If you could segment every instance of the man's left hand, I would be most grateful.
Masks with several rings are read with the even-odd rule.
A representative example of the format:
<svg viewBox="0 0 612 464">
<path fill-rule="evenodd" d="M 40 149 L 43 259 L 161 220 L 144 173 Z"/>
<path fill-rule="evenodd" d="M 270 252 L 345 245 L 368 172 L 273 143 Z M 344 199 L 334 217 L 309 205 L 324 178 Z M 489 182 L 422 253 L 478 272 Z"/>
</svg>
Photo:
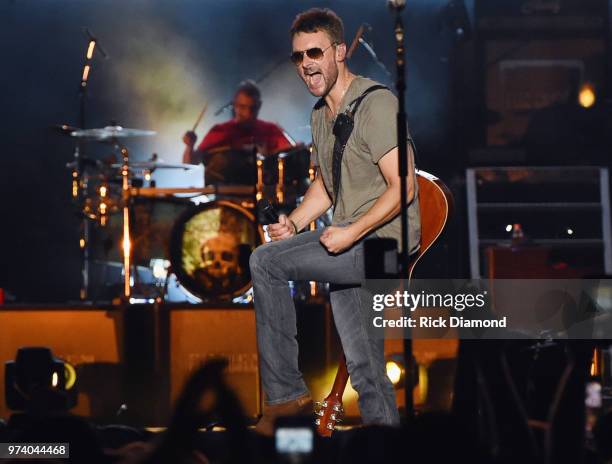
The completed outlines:
<svg viewBox="0 0 612 464">
<path fill-rule="evenodd" d="M 356 236 L 351 227 L 350 226 L 344 227 L 328 226 L 323 232 L 320 237 L 321 244 L 331 253 L 340 253 L 346 250 L 352 246 L 356 240 Z"/>
</svg>

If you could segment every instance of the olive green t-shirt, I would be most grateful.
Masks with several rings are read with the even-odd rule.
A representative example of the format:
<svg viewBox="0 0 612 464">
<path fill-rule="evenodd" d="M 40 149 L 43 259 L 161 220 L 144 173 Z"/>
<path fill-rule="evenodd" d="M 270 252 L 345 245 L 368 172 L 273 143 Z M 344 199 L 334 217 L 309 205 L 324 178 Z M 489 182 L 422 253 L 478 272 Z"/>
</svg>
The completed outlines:
<svg viewBox="0 0 612 464">
<path fill-rule="evenodd" d="M 345 148 L 341 166 L 340 186 L 332 221 L 333 225 L 352 223 L 369 210 L 388 186 L 377 164 L 380 159 L 397 145 L 397 118 L 398 100 L 390 90 L 381 89 L 372 92 L 363 99 L 355 115 L 354 128 Z M 333 152 L 335 137 L 332 131 L 335 120 L 330 117 L 326 106 L 322 100 L 315 106 L 311 118 L 313 141 L 312 149 L 313 163 L 320 168 L 326 190 L 334 200 L 332 169 Z M 408 239 L 410 254 L 418 249 L 420 241 L 420 217 L 417 194 L 408 207 L 409 227 Z M 354 78 L 344 96 L 339 109 L 339 113 L 345 111 L 348 105 L 368 88 L 379 83 L 359 76 Z M 399 215 L 374 231 L 379 238 L 395 238 L 401 248 L 401 221 Z M 414 170 L 411 171 L 416 193 L 417 185 Z M 412 149 L 408 149 L 409 157 L 413 157 Z M 409 166 L 414 166 L 414 159 Z"/>
</svg>

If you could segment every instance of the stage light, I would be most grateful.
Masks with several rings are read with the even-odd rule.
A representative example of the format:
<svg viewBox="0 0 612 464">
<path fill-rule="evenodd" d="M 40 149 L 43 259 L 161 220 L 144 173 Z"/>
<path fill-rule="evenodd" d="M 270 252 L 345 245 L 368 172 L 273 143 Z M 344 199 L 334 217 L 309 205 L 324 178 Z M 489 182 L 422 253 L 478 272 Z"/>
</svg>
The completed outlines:
<svg viewBox="0 0 612 464">
<path fill-rule="evenodd" d="M 594 87 L 591 83 L 586 82 L 581 85 L 579 92 L 578 99 L 579 104 L 584 108 L 588 108 L 592 107 L 595 103 L 596 99 L 596 95 Z"/>
<path fill-rule="evenodd" d="M 506 232 L 511 232 L 513 227 L 512 224 L 510 224 L 506 225 L 506 229 L 505 227 Z"/>
<path fill-rule="evenodd" d="M 5 402 L 10 409 L 19 411 L 34 410 L 67 410 L 75 406 L 77 401 L 76 385 L 76 373 L 74 367 L 62 360 L 55 357 L 49 348 L 43 347 L 23 347 L 18 350 L 14 361 L 6 361 L 5 366 Z"/>
<path fill-rule="evenodd" d="M 79 245 L 82 250 L 85 246 L 85 241 L 82 237 L 79 241 Z"/>
<path fill-rule="evenodd" d="M 418 386 L 419 402 L 422 404 L 426 402 L 428 393 L 429 384 L 429 380 L 428 371 L 427 367 L 422 365 L 418 365 Z"/>
<path fill-rule="evenodd" d="M 128 235 L 125 235 L 122 240 L 122 248 L 124 256 L 128 256 L 130 255 L 131 247 L 131 243 L 130 239 Z"/>
<path fill-rule="evenodd" d="M 140 298 L 130 297 L 128 301 L 129 301 L 129 304 L 153 304 L 156 302 L 155 298 Z"/>
<path fill-rule="evenodd" d="M 573 229 L 569 228 L 568 227 L 566 231 L 568 235 L 573 235 L 574 232 Z"/>
<path fill-rule="evenodd" d="M 96 45 L 96 41 L 95 40 L 91 40 L 89 43 L 87 52 L 86 57 L 88 60 L 92 59 L 94 51 Z"/>
<path fill-rule="evenodd" d="M 164 280 L 167 278 L 168 270 L 170 266 L 170 261 L 166 260 L 162 258 L 154 258 L 150 260 L 149 267 L 152 271 L 154 277 L 159 280 Z"/>
<path fill-rule="evenodd" d="M 398 362 L 394 360 L 387 360 L 386 365 L 386 372 L 394 387 L 397 387 L 404 378 L 404 369 L 402 365 Z"/>
<path fill-rule="evenodd" d="M 90 65 L 85 65 L 83 70 L 82 81 L 82 85 L 83 85 L 87 82 L 90 69 Z"/>
<path fill-rule="evenodd" d="M 66 378 L 65 381 L 65 389 L 67 390 L 71 390 L 74 386 L 76 383 L 76 379 L 77 377 L 75 368 L 70 364 L 66 362 L 64 364 Z"/>
</svg>

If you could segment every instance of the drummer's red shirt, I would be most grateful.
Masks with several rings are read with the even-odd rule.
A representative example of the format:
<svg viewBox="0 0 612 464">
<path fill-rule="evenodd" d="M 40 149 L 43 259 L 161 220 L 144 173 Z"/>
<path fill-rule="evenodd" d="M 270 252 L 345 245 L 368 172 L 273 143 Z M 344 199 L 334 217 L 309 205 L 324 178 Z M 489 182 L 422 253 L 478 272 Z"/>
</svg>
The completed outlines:
<svg viewBox="0 0 612 464">
<path fill-rule="evenodd" d="M 288 149 L 293 146 L 289 140 L 288 140 L 279 126 L 273 123 L 257 119 L 248 123 L 239 123 L 233 120 L 213 126 L 204 138 L 198 147 L 198 151 L 206 151 L 213 148 L 226 146 L 237 149 L 243 148 L 244 146 L 255 145 L 264 146 L 267 153 L 272 153 Z"/>
</svg>

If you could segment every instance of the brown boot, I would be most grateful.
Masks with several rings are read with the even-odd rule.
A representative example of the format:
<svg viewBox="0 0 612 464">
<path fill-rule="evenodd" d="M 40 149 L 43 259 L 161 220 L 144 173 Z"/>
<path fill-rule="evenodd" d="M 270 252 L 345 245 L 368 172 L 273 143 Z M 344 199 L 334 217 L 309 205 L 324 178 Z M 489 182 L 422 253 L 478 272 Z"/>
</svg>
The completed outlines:
<svg viewBox="0 0 612 464">
<path fill-rule="evenodd" d="M 262 435 L 272 437 L 274 434 L 274 423 L 277 418 L 283 416 L 313 415 L 313 402 L 310 395 L 306 395 L 284 403 L 269 405 L 264 405 L 263 414 L 255 426 L 255 432 L 256 432 Z"/>
</svg>

